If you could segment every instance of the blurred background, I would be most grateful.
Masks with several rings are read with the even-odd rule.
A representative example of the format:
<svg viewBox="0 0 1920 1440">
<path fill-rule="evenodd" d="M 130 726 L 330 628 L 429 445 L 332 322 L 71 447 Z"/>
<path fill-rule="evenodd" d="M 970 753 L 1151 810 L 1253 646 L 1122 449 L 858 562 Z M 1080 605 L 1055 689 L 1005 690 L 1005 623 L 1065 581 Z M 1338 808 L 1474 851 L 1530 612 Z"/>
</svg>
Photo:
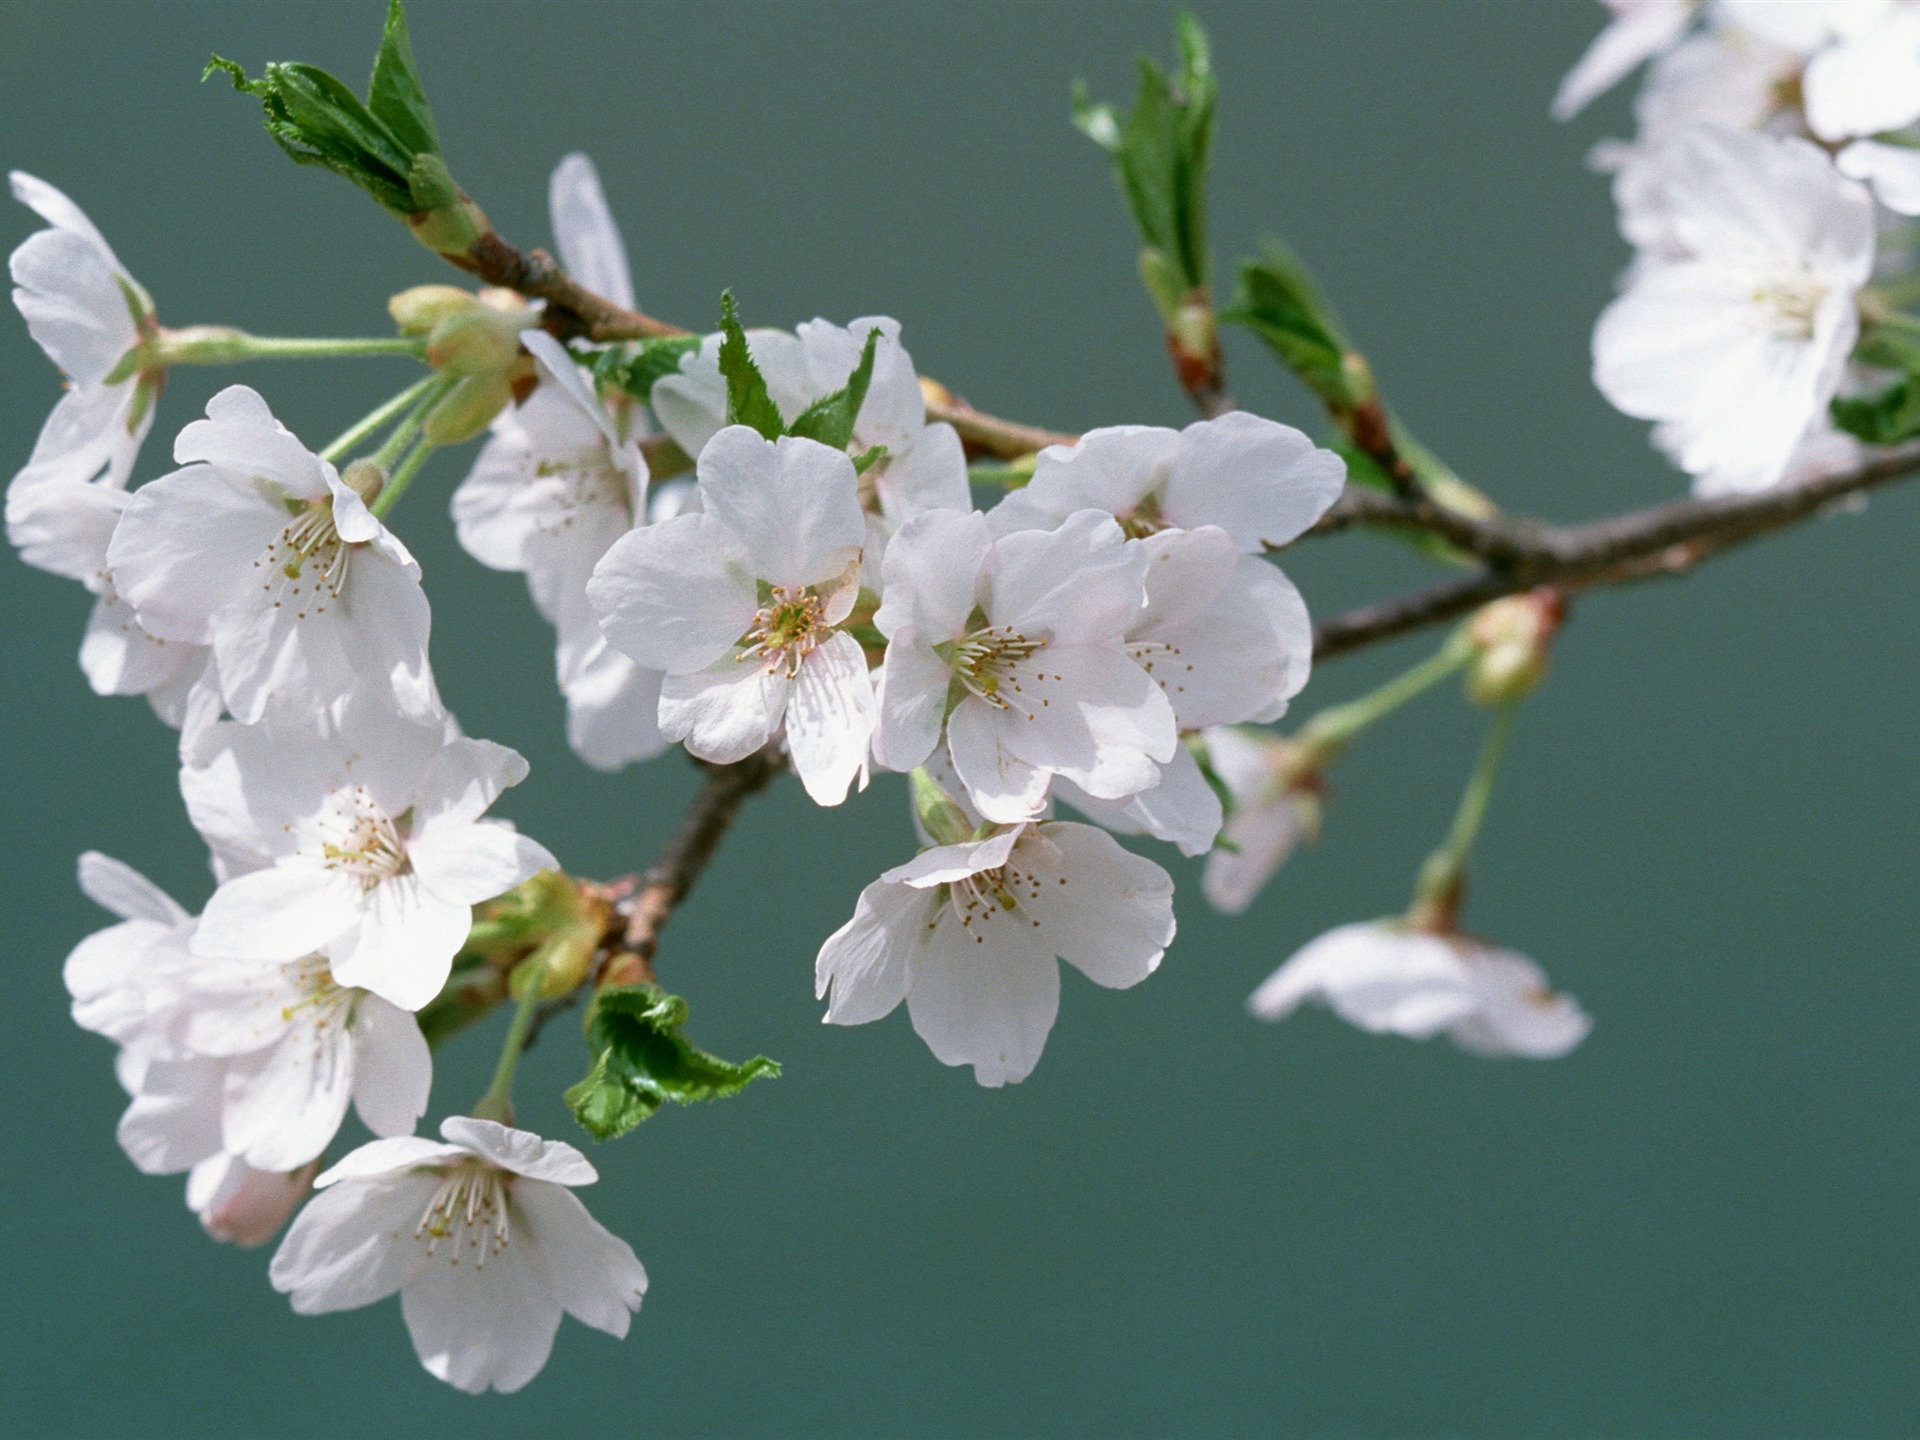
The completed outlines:
<svg viewBox="0 0 1920 1440">
<path fill-rule="evenodd" d="M 934 1062 L 900 1015 L 854 1031 L 821 1027 L 811 957 L 869 879 L 912 848 L 900 776 L 837 811 L 814 810 L 791 781 L 750 808 L 663 942 L 661 981 L 690 1000 L 694 1038 L 723 1056 L 774 1055 L 787 1074 L 597 1149 L 593 1210 L 643 1256 L 653 1288 L 624 1345 L 567 1322 L 547 1372 L 520 1397 L 469 1400 L 418 1370 L 395 1305 L 299 1320 L 266 1283 L 266 1257 L 208 1243 L 169 1179 L 140 1177 L 118 1152 L 109 1046 L 68 1023 L 60 959 L 105 917 L 74 889 L 74 855 L 102 848 L 198 906 L 212 885 L 175 791 L 173 739 L 138 700 L 94 699 L 73 662 L 89 600 L 77 587 L 0 558 L 7 1002 L 0 1009 L 7 1240 L 0 1247 L 0 1428 L 13 1435 L 708 1435 L 1895 1436 L 1920 1430 L 1920 1114 L 1915 946 L 1918 492 L 1910 487 L 1671 583 L 1582 600 L 1519 733 L 1481 848 L 1469 926 L 1536 957 L 1598 1020 L 1569 1060 L 1499 1063 L 1352 1030 L 1318 1010 L 1271 1028 L 1244 1015 L 1244 996 L 1300 943 L 1333 924 L 1397 910 L 1450 816 L 1482 723 L 1450 690 L 1370 735 L 1339 769 L 1327 831 L 1238 921 L 1210 914 L 1178 856 L 1180 936 L 1159 975 L 1118 995 L 1068 973 L 1059 1024 L 1032 1080 L 995 1093 Z M 642 306 L 705 327 L 731 285 L 750 324 L 895 314 L 917 363 L 988 409 L 1057 427 L 1184 421 L 1105 158 L 1067 124 L 1068 82 L 1129 100 L 1136 51 L 1170 52 L 1172 7 L 1159 3 L 414 3 L 414 43 L 453 169 L 510 239 L 544 245 L 546 173 L 566 150 L 591 151 L 629 242 Z M 1509 0 L 1198 0 L 1222 80 L 1212 213 L 1219 266 L 1279 232 L 1312 262 L 1406 422 L 1508 507 L 1570 520 L 1679 495 L 1683 484 L 1587 381 L 1587 336 L 1626 255 L 1585 148 L 1627 124 L 1624 94 L 1567 128 L 1546 119 L 1554 83 L 1605 19 L 1600 5 Z M 382 6 L 37 2 L 0 6 L 0 159 L 68 189 L 175 323 L 232 322 L 264 334 L 380 333 L 391 291 L 451 277 L 357 190 L 278 155 L 249 100 L 197 79 L 208 56 L 308 60 L 363 82 Z M 677 755 L 609 779 L 565 748 L 550 642 L 517 577 L 484 571 L 457 549 L 444 505 L 471 452 L 435 459 L 396 516 L 427 572 L 440 683 L 467 730 L 520 748 L 533 773 L 500 807 L 584 875 L 636 869 L 663 840 L 695 778 Z M 402 361 L 174 373 L 139 478 L 164 469 L 169 438 L 219 385 L 245 378 L 303 438 L 321 442 L 402 382 Z M 1388 540 L 1354 535 L 1288 557 L 1315 612 L 1327 613 L 1431 574 Z M 15 318 L 0 326 L 0 470 L 23 462 L 58 382 Z M 585 1064 L 573 1025 L 556 1023 L 522 1069 L 522 1121 L 585 1144 L 558 1099 Z M 1231 388 L 1251 408 L 1320 429 L 1301 391 L 1233 335 Z M 1350 696 L 1427 651 L 1427 638 L 1326 666 L 1295 714 Z M 499 1042 L 497 1025 L 451 1045 L 436 1077 L 435 1117 L 476 1096 Z M 9 247 L 37 226 L 18 206 L 0 229 Z"/>
</svg>

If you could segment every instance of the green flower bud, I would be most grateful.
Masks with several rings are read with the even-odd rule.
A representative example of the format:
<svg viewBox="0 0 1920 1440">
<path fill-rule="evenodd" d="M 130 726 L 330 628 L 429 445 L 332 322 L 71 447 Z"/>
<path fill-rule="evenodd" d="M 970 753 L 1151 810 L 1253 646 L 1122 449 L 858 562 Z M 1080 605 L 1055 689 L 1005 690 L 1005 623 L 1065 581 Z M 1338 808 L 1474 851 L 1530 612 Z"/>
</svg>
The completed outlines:
<svg viewBox="0 0 1920 1440">
<path fill-rule="evenodd" d="M 452 309 L 434 324 L 429 336 L 426 359 L 432 368 L 453 375 L 487 377 L 503 375 L 521 359 L 519 335 L 528 323 L 526 314 L 507 314 L 477 300 L 469 307 Z"/>
<path fill-rule="evenodd" d="M 362 458 L 350 463 L 341 474 L 342 482 L 365 502 L 371 504 L 386 485 L 387 475 L 383 468 L 372 459 Z"/>
<path fill-rule="evenodd" d="M 513 400 L 513 385 L 504 372 L 491 375 L 462 377 L 424 420 L 423 432 L 427 440 L 436 446 L 457 444 L 478 434 Z"/>
<path fill-rule="evenodd" d="M 1551 640 L 1564 615 L 1564 602 L 1557 591 L 1545 588 L 1505 598 L 1483 607 L 1467 625 L 1467 634 L 1478 652 L 1468 665 L 1465 682 L 1468 695 L 1476 703 L 1490 708 L 1526 697 L 1541 683 L 1547 673 Z"/>
<path fill-rule="evenodd" d="M 401 334 L 409 336 L 429 335 L 440 321 L 454 314 L 478 307 L 482 303 L 476 295 L 457 286 L 442 284 L 429 284 L 412 287 L 391 297 L 387 307 Z"/>
</svg>

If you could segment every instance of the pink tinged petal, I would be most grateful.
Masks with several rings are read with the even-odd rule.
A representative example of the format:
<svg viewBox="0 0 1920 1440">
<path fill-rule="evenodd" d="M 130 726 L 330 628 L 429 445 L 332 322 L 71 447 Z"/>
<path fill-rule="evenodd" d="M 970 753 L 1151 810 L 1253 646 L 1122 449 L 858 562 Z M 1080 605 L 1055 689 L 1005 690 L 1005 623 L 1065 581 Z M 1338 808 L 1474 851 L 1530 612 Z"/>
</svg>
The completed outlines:
<svg viewBox="0 0 1920 1440">
<path fill-rule="evenodd" d="M 58 229 L 36 232 L 14 250 L 10 258 L 15 304 L 25 319 L 32 337 L 77 387 L 98 386 L 140 339 L 119 283 L 119 273 L 110 252 L 82 235 Z"/>
<path fill-rule="evenodd" d="M 402 1291 L 402 1311 L 418 1358 L 427 1372 L 469 1394 L 480 1394 L 490 1388 L 504 1394 L 520 1389 L 545 1367 L 564 1311 L 548 1291 L 537 1247 L 512 1240 L 482 1268 L 465 1261 L 455 1265 L 441 1259 L 425 1268 Z"/>
<path fill-rule="evenodd" d="M 567 704 L 567 733 L 569 745 L 582 760 L 595 769 L 610 772 L 660 754 L 669 744 L 658 727 L 659 699 L 665 675 L 661 671 L 644 668 L 597 637 L 597 642 L 575 666 L 562 686 Z"/>
<path fill-rule="evenodd" d="M 322 1190 L 343 1182 L 404 1178 L 408 1172 L 442 1167 L 470 1158 L 470 1151 L 465 1147 L 416 1136 L 400 1136 L 378 1139 L 358 1147 L 316 1178 L 314 1188 Z"/>
<path fill-rule="evenodd" d="M 1129 546 L 1114 519 L 1096 510 L 1076 511 L 1051 532 L 1023 531 L 998 540 L 989 568 L 989 591 L 984 610 L 993 624 L 1010 626 L 1032 638 L 1046 637 L 1065 643 L 1097 644 L 1114 642 L 1134 624 L 1145 603 L 1146 558 L 1137 546 Z"/>
<path fill-rule="evenodd" d="M 848 455 L 811 440 L 787 437 L 771 443 L 748 427 L 736 425 L 720 431 L 699 455 L 697 478 L 704 509 L 737 537 L 748 557 L 748 568 L 755 577 L 790 590 L 838 578 L 858 557 L 866 534 L 855 472 Z"/>
<path fill-rule="evenodd" d="M 297 1216 L 268 1267 L 273 1289 L 290 1295 L 293 1311 L 305 1315 L 332 1313 L 374 1303 L 398 1291 L 426 1266 L 425 1247 L 412 1238 L 439 1184 L 438 1175 L 423 1173 L 349 1179 L 319 1191 Z"/>
<path fill-rule="evenodd" d="M 1249 999 L 1249 1009 L 1261 1019 L 1280 1020 L 1309 998 L 1321 1000 L 1351 1024 L 1373 1033 L 1394 1033 L 1417 1039 L 1427 1038 L 1458 1023 L 1477 1007 L 1470 976 L 1454 944 L 1436 937 L 1392 929 L 1374 922 L 1340 927 L 1307 944 L 1270 977 Z"/>
<path fill-rule="evenodd" d="M 659 718 L 661 731 L 668 739 L 683 741 L 692 754 L 715 763 L 734 763 L 764 746 L 780 726 L 791 684 L 783 669 L 771 668 L 756 656 L 737 660 L 729 655 L 705 671 L 683 675 L 669 674 L 662 684 Z"/>
<path fill-rule="evenodd" d="M 1541 969 L 1523 956 L 1507 951 L 1477 950 L 1468 957 L 1470 979 L 1478 999 L 1478 1009 L 1450 1028 L 1447 1034 L 1464 1050 L 1491 1058 L 1514 1056 L 1539 1059 L 1560 1058 L 1578 1045 L 1591 1030 L 1593 1022 L 1572 997 L 1552 992 Z"/>
<path fill-rule="evenodd" d="M 1239 410 L 1186 427 L 1165 491 L 1162 513 L 1170 524 L 1190 529 L 1209 524 L 1225 530 L 1245 553 L 1256 553 L 1264 546 L 1284 545 L 1306 532 L 1337 499 L 1345 482 L 1345 464 L 1336 453 L 1316 446 L 1308 436 L 1293 428 Z"/>
<path fill-rule="evenodd" d="M 1061 957 L 1101 986 L 1126 989 L 1154 972 L 1175 932 L 1172 880 L 1160 866 L 1128 851 L 1102 829 L 1068 822 L 1053 822 L 1037 826 L 1037 835 L 1050 844 L 1018 846 L 1012 861 L 1032 878 L 1032 894 L 1013 891 L 1022 911 L 1040 923 L 1037 934 Z"/>
<path fill-rule="evenodd" d="M 896 527 L 921 514 L 941 510 L 971 513 L 972 499 L 963 446 L 952 425 L 941 423 L 924 427 L 897 451 L 891 451 L 879 468 L 874 485 L 883 516 Z M 918 388 L 915 384 L 915 402 L 919 403 Z"/>
<path fill-rule="evenodd" d="M 644 666 L 674 674 L 702 670 L 728 654 L 752 622 L 759 605 L 745 550 L 729 528 L 712 515 L 697 512 L 634 530 L 615 543 L 594 569 L 586 594 L 611 643 Z"/>
<path fill-rule="evenodd" d="M 608 206 L 593 161 L 583 153 L 573 152 L 562 158 L 549 180 L 549 213 L 557 251 L 567 273 L 590 290 L 622 308 L 633 308 L 634 298 L 624 242 Z"/>
<path fill-rule="evenodd" d="M 1024 917 L 992 907 L 987 919 L 963 928 L 951 904 L 943 907 L 930 936 L 911 963 L 907 1004 L 914 1030 L 944 1065 L 972 1065 L 977 1083 L 991 1088 L 1025 1079 L 1037 1063 L 1058 1011 L 1060 977 L 1052 952 Z"/>
<path fill-rule="evenodd" d="M 997 535 L 1006 535 L 1020 529 L 1051 529 L 1075 511 L 1092 508 L 1120 517 L 1130 516 L 1145 498 L 1163 486 L 1181 446 L 1179 433 L 1161 427 L 1119 426 L 1090 430 L 1073 446 L 1051 446 L 1040 452 L 1030 484 L 1009 495 L 989 514 Z"/>
<path fill-rule="evenodd" d="M 78 484 L 98 480 L 106 488 L 118 490 L 125 486 L 142 443 L 153 422 L 156 406 L 149 402 L 136 422 L 131 418 L 142 388 L 134 381 L 114 385 L 71 389 L 60 398 L 41 427 L 29 460 L 15 478 L 9 493 L 9 520 L 11 525 L 13 500 L 25 491 L 43 485 Z"/>
<path fill-rule="evenodd" d="M 908 521 L 888 543 L 883 566 L 885 600 L 873 619 L 877 628 L 890 638 L 903 628 L 912 627 L 933 643 L 960 638 L 966 632 L 967 621 L 983 594 L 983 573 L 994 544 L 984 516 L 975 511 L 933 510 Z"/>
<path fill-rule="evenodd" d="M 143 625 L 163 638 L 206 644 L 213 639 L 213 617 L 224 608 L 260 591 L 257 562 L 289 520 L 288 511 L 249 482 L 197 464 L 148 483 L 133 494 L 107 551 L 116 589 L 139 612 Z"/>
<path fill-rule="evenodd" d="M 560 868 L 554 857 L 542 846 L 502 822 L 429 821 L 409 844 L 409 858 L 422 883 L 439 898 L 470 906 L 506 893 L 541 871 Z"/>
<path fill-rule="evenodd" d="M 541 1181 L 570 1186 L 590 1184 L 598 1179 L 597 1171 L 577 1147 L 562 1141 L 544 1139 L 535 1133 L 472 1116 L 450 1116 L 440 1124 L 442 1136 L 451 1143 L 458 1144 L 500 1168 Z"/>
<path fill-rule="evenodd" d="M 981 700 L 970 697 L 961 701 L 947 720 L 948 749 L 955 774 L 967 790 L 974 807 L 986 820 L 1011 825 L 1038 815 L 1045 806 L 1050 772 L 1025 762 L 1003 746 L 996 711 Z"/>
<path fill-rule="evenodd" d="M 139 1090 L 117 1125 L 117 1139 L 135 1166 L 148 1175 L 183 1172 L 221 1149 L 221 1101 L 225 1061 L 192 1059 L 149 1063 L 139 1079 Z"/>
<path fill-rule="evenodd" d="M 428 1105 L 432 1076 L 431 1054 L 414 1016 L 372 994 L 358 997 L 349 1029 L 355 1056 L 352 1094 L 354 1106 L 362 1122 L 376 1135 L 390 1137 L 410 1135 Z"/>
<path fill-rule="evenodd" d="M 126 493 L 109 485 L 63 480 L 34 481 L 17 478 L 8 491 L 6 509 L 8 539 L 19 551 L 22 562 L 60 577 L 77 580 L 98 594 L 106 582 L 107 556 L 111 537 L 129 498 Z"/>
<path fill-rule="evenodd" d="M 357 929 L 330 950 L 333 976 L 339 985 L 369 990 L 405 1010 L 418 1011 L 440 992 L 451 970 L 452 961 L 471 929 L 471 906 L 436 895 L 412 872 L 382 880 L 365 893 L 365 913 Z"/>
<path fill-rule="evenodd" d="M 926 849 L 909 861 L 882 873 L 881 881 L 921 889 L 930 889 L 1004 865 L 1015 845 L 1028 829 L 1022 825 L 1013 825 L 984 839 Z"/>
<path fill-rule="evenodd" d="M 330 480 L 336 478 L 332 465 L 319 459 L 275 419 L 263 398 L 248 386 L 234 384 L 213 396 L 206 408 L 207 419 L 186 425 L 175 440 L 174 457 L 182 465 L 202 462 L 238 476 L 263 478 L 301 500 L 322 500 L 330 495 Z"/>
<path fill-rule="evenodd" d="M 219 1193 L 203 1206 L 197 1206 L 203 1226 L 212 1239 L 247 1249 L 257 1248 L 272 1239 L 298 1204 L 310 1194 L 315 1165 L 310 1164 L 290 1173 L 260 1172 L 231 1157 L 224 1157 L 231 1168 Z"/>
<path fill-rule="evenodd" d="M 529 1179 L 512 1187 L 513 1222 L 521 1224 L 538 1248 L 548 1286 L 554 1298 L 578 1321 L 621 1339 L 628 1333 L 631 1313 L 639 1309 L 648 1284 L 646 1272 L 630 1246 L 594 1220 L 580 1200 L 562 1186 Z"/>
<path fill-rule="evenodd" d="M 873 740 L 874 760 L 884 768 L 904 772 L 924 763 L 939 743 L 953 671 L 916 629 L 908 626 L 895 632 L 886 648 L 877 688 L 878 727 Z"/>
<path fill-rule="evenodd" d="M 355 1055 L 351 1038 L 339 1024 L 296 1018 L 275 1046 L 229 1063 L 222 1119 L 222 1146 L 260 1170 L 289 1171 L 319 1156 L 333 1138 L 345 1116 L 354 1081 Z"/>
<path fill-rule="evenodd" d="M 1250 906 L 1260 890 L 1290 854 L 1299 836 L 1297 813 L 1290 797 L 1284 796 L 1237 807 L 1224 826 L 1224 833 L 1235 849 L 1219 848 L 1209 856 L 1202 884 L 1205 897 L 1217 909 L 1226 914 L 1240 914 Z"/>
<path fill-rule="evenodd" d="M 319 950 L 362 922 L 372 897 L 351 876 L 310 863 L 292 860 L 225 881 L 210 899 L 191 943 L 194 953 L 215 958 L 292 961 Z"/>
<path fill-rule="evenodd" d="M 812 800 L 821 805 L 841 804 L 856 777 L 862 777 L 877 717 L 873 689 L 862 646 L 847 633 L 835 633 L 804 658 L 789 690 L 784 713 L 787 743 L 797 773 Z"/>
<path fill-rule="evenodd" d="M 78 884 L 83 893 L 95 903 L 126 920 L 147 920 L 163 926 L 176 926 L 188 920 L 188 914 L 157 886 L 126 864 L 96 851 L 86 851 L 78 859 Z"/>
<path fill-rule="evenodd" d="M 825 998 L 832 992 L 823 1022 L 845 1025 L 869 1023 L 891 1013 L 906 995 L 910 960 L 939 900 L 926 892 L 883 878 L 868 885 L 860 894 L 853 917 L 825 941 L 815 962 L 816 997 Z"/>
</svg>

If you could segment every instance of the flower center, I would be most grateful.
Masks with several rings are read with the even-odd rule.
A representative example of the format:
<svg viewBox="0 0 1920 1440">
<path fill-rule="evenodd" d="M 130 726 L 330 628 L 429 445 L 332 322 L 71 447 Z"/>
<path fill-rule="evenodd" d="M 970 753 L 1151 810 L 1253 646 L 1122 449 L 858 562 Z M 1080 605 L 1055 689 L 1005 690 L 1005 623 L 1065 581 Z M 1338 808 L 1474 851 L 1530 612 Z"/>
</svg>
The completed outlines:
<svg viewBox="0 0 1920 1440">
<path fill-rule="evenodd" d="M 1157 533 L 1166 528 L 1166 522 L 1160 510 L 1159 491 L 1155 489 L 1147 494 L 1126 514 L 1115 517 L 1125 535 L 1130 539 L 1142 539 Z"/>
<path fill-rule="evenodd" d="M 345 585 L 352 547 L 342 542 L 335 527 L 330 498 L 298 506 L 288 524 L 270 542 L 265 552 L 253 561 L 254 570 L 261 572 L 261 586 L 274 609 L 292 609 L 297 620 L 325 613 L 330 604 L 339 599 Z"/>
<path fill-rule="evenodd" d="M 431 1258 L 442 1241 L 449 1241 L 449 1263 L 460 1264 L 463 1250 L 469 1252 L 476 1269 L 483 1269 L 488 1259 L 504 1251 L 510 1240 L 506 1185 L 500 1171 L 475 1159 L 457 1163 L 443 1172 L 441 1180 L 427 1206 L 414 1233 L 414 1240 L 424 1240 L 427 1255 Z"/>
<path fill-rule="evenodd" d="M 1029 928 L 1039 928 L 1041 922 L 1022 910 L 1022 902 L 1036 899 L 1041 892 L 1042 881 L 1037 875 L 1021 866 L 1014 857 L 1005 864 L 952 882 L 947 886 L 947 900 L 958 917 L 963 930 L 981 945 L 995 925 L 1024 922 Z M 1066 885 L 1065 876 L 1054 877 L 1057 885 Z"/>
<path fill-rule="evenodd" d="M 1003 711 L 1026 706 L 1036 697 L 1043 708 L 1051 701 L 1038 694 L 1039 684 L 1047 679 L 1046 673 L 1028 664 L 1048 643 L 1045 638 L 1033 639 L 1004 624 L 975 631 L 955 644 L 951 660 L 954 676 L 968 693 Z"/>
<path fill-rule="evenodd" d="M 1774 335 L 1779 339 L 1802 341 L 1810 340 L 1814 334 L 1816 314 L 1827 293 L 1827 287 L 1812 275 L 1798 274 L 1776 278 L 1757 287 L 1753 296 L 1754 303 L 1762 309 Z"/>
<path fill-rule="evenodd" d="M 804 586 L 791 591 L 773 585 L 741 642 L 742 648 L 735 658 L 740 663 L 755 657 L 764 657 L 767 674 L 783 673 L 790 679 L 797 675 L 803 661 L 834 629 L 826 620 L 824 601 Z"/>
<path fill-rule="evenodd" d="M 281 1020 L 290 1022 L 303 1010 L 312 1012 L 312 1022 L 316 1031 L 323 1030 L 333 1023 L 341 1011 L 350 1008 L 356 993 L 338 986 L 334 981 L 326 957 L 315 954 L 282 966 L 282 973 L 299 995 L 281 1007 Z"/>
<path fill-rule="evenodd" d="M 1182 652 L 1179 646 L 1165 640 L 1135 640 L 1127 642 L 1126 649 L 1130 657 L 1157 682 L 1170 699 L 1184 693 L 1184 676 L 1192 672 L 1195 665 L 1182 659 Z"/>
<path fill-rule="evenodd" d="M 404 832 L 407 816 L 393 818 L 369 795 L 362 785 L 334 790 L 329 797 L 330 804 L 319 825 L 323 838 L 321 853 L 326 867 L 352 875 L 369 891 L 383 881 L 403 873 L 409 867 Z"/>
</svg>

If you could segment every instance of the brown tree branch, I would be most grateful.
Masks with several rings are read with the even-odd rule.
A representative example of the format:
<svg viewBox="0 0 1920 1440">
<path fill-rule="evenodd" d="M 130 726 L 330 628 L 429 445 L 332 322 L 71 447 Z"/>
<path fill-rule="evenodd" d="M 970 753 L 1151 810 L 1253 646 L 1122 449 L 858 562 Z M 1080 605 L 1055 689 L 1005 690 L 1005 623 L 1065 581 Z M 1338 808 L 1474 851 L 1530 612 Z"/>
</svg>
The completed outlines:
<svg viewBox="0 0 1920 1440">
<path fill-rule="evenodd" d="M 648 868 L 637 877 L 610 883 L 612 888 L 626 893 L 614 905 L 619 924 L 610 955 L 599 976 L 600 986 L 653 981 L 652 962 L 661 932 L 677 906 L 701 875 L 745 800 L 771 783 L 786 768 L 786 758 L 771 746 L 735 764 L 707 767 L 707 778 L 682 815 L 679 825 Z"/>
</svg>

